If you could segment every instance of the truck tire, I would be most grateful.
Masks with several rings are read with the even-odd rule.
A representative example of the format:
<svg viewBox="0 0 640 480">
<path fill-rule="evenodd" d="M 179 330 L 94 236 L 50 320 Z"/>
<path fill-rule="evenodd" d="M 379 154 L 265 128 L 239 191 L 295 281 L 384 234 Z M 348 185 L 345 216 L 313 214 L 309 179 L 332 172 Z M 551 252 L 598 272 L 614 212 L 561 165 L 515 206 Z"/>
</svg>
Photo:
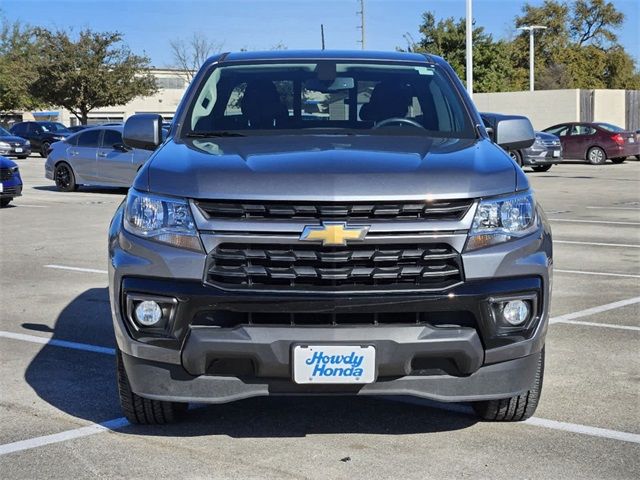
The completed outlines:
<svg viewBox="0 0 640 480">
<path fill-rule="evenodd" d="M 543 380 L 545 351 L 543 347 L 539 359 L 535 379 L 530 389 L 526 392 L 520 395 L 504 399 L 492 400 L 480 402 L 474 402 L 472 406 L 479 417 L 488 421 L 502 421 L 506 422 L 526 420 L 532 416 L 536 409 L 541 395 Z"/>
<path fill-rule="evenodd" d="M 117 349 L 116 362 L 118 390 L 121 407 L 125 416 L 131 423 L 136 424 L 154 425 L 174 422 L 187 408 L 188 404 L 147 399 L 136 394 L 131 389 L 122 359 L 122 353 Z"/>
</svg>

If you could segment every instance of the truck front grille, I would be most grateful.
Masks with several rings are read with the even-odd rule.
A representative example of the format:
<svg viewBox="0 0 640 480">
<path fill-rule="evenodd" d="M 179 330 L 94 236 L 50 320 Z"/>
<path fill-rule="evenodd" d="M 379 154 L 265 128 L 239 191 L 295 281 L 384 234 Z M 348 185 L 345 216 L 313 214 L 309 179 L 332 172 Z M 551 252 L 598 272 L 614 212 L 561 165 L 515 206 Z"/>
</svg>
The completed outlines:
<svg viewBox="0 0 640 480">
<path fill-rule="evenodd" d="M 318 245 L 280 244 L 259 244 L 221 243 L 210 253 L 205 282 L 211 284 L 229 288 L 274 289 L 289 289 L 330 291 L 340 286 L 340 291 L 376 289 L 417 289 L 437 291 L 459 284 L 463 279 L 460 254 L 447 244 L 387 244 L 377 245 L 361 244 L 342 247 L 325 247 Z"/>
<path fill-rule="evenodd" d="M 266 219 L 301 220 L 328 220 L 332 219 L 349 220 L 395 219 L 402 220 L 460 220 L 465 214 L 473 203 L 473 200 L 464 199 L 462 200 L 439 200 L 433 201 L 397 203 L 373 202 L 351 202 L 347 203 L 325 202 L 266 202 L 224 201 L 197 201 L 196 205 L 207 219 L 238 219 L 243 220 Z"/>
</svg>

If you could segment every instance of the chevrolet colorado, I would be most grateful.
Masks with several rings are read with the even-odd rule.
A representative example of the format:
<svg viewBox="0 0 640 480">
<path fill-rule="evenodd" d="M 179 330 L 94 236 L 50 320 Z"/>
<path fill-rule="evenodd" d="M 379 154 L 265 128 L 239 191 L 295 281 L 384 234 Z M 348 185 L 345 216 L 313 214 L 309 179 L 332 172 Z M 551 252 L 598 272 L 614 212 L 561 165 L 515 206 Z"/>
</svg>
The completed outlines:
<svg viewBox="0 0 640 480">
<path fill-rule="evenodd" d="M 515 421 L 531 417 L 541 394 L 552 272 L 551 230 L 524 174 L 504 150 L 526 148 L 534 142 L 534 132 L 527 118 L 502 116 L 489 135 L 475 107 L 451 67 L 439 57 L 418 53 L 326 51 L 274 51 L 218 54 L 207 61 L 189 86 L 175 115 L 170 135 L 163 141 L 161 116 L 141 113 L 126 120 L 123 137 L 127 146 L 154 150 L 113 218 L 109 233 L 109 292 L 117 345 L 117 374 L 121 405 L 127 418 L 134 423 L 163 423 L 173 420 L 190 402 L 217 403 L 263 395 L 410 395 L 445 402 L 470 402 L 481 419 Z"/>
</svg>

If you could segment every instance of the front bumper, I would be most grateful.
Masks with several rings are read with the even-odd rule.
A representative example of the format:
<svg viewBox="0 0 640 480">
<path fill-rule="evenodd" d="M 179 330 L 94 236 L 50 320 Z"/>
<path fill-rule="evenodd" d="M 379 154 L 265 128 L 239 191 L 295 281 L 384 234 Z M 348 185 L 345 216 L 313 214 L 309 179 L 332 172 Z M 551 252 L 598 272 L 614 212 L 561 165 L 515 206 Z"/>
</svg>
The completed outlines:
<svg viewBox="0 0 640 480">
<path fill-rule="evenodd" d="M 18 157 L 29 156 L 31 153 L 31 148 L 29 147 L 20 146 L 16 147 L 17 146 L 12 146 L 8 148 L 6 147 L 0 147 L 0 155 L 8 157 Z"/>
<path fill-rule="evenodd" d="M 541 150 L 530 148 L 523 151 L 523 164 L 531 166 L 557 164 L 563 162 L 561 146 L 552 146 Z"/>
<path fill-rule="evenodd" d="M 23 186 L 21 182 L 14 179 L 8 181 L 2 182 L 2 188 L 0 188 L 0 198 L 12 198 L 20 196 L 22 191 Z"/>
<path fill-rule="evenodd" d="M 327 394 L 390 395 L 407 394 L 443 401 L 472 401 L 509 397 L 527 390 L 534 378 L 539 353 L 544 345 L 549 307 L 552 262 L 550 230 L 542 212 L 540 232 L 518 240 L 463 254 L 465 283 L 439 293 L 414 292 L 375 294 L 314 294 L 294 292 L 229 291 L 202 283 L 206 254 L 178 249 L 134 237 L 122 230 L 120 209 L 111 224 L 109 240 L 110 297 L 116 337 L 133 391 L 144 397 L 171 401 L 220 403 L 253 396 L 276 394 Z M 374 345 L 376 350 L 377 378 L 375 383 L 364 385 L 299 385 L 292 382 L 291 351 L 298 344 Z M 210 312 L 219 310 L 236 313 L 256 312 L 269 314 L 279 319 L 303 313 L 357 316 L 372 312 L 390 315 L 420 311 L 426 321 L 414 324 L 310 325 L 289 324 L 261 325 L 240 323 L 226 328 L 195 320 Z M 136 331 L 127 315 L 126 299 L 128 294 L 167 297 L 177 300 L 175 314 L 169 328 L 160 334 Z M 519 334 L 502 335 L 497 332 L 486 309 L 488 299 L 532 294 L 538 299 L 535 319 Z M 232 370 L 221 372 L 214 367 L 220 363 L 230 365 Z"/>
</svg>

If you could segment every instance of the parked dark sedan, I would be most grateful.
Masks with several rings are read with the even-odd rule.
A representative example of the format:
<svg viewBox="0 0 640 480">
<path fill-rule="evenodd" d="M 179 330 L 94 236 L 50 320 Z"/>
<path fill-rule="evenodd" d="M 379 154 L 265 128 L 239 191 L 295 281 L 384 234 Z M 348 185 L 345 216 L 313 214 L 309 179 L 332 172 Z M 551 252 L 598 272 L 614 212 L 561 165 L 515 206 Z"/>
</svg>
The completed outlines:
<svg viewBox="0 0 640 480">
<path fill-rule="evenodd" d="M 555 125 L 542 131 L 556 135 L 560 138 L 565 158 L 585 160 L 594 165 L 604 164 L 608 158 L 614 163 L 622 163 L 629 156 L 640 156 L 640 136 L 636 133 L 628 131 L 614 125 L 602 122 L 588 123 L 573 122 Z"/>
<path fill-rule="evenodd" d="M 0 207 L 6 207 L 13 199 L 13 198 L 21 195 L 23 186 L 18 165 L 10 159 L 0 156 Z"/>
<path fill-rule="evenodd" d="M 14 156 L 24 160 L 31 152 L 31 146 L 29 141 L 21 137 L 13 135 L 8 131 L 1 127 L 0 128 L 0 155 L 7 157 Z"/>
<path fill-rule="evenodd" d="M 57 122 L 45 121 L 28 121 L 14 124 L 10 130 L 12 134 L 29 140 L 34 151 L 38 151 L 42 157 L 46 157 L 51 144 L 62 140 L 73 133 L 62 124 Z"/>
</svg>

